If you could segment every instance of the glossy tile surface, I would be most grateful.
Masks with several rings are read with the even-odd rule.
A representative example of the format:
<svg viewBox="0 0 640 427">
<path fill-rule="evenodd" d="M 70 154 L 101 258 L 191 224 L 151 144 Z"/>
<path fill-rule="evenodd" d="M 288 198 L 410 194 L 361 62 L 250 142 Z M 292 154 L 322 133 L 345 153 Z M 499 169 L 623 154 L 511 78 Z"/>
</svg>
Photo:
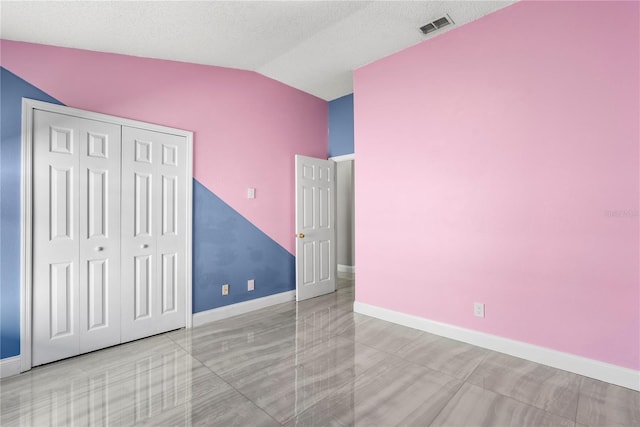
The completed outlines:
<svg viewBox="0 0 640 427">
<path fill-rule="evenodd" d="M 490 353 L 468 378 L 469 383 L 541 409 L 568 419 L 575 420 L 581 376 L 499 353 Z"/>
<path fill-rule="evenodd" d="M 393 425 L 410 426 L 428 426 L 451 398 L 462 384 L 461 381 L 442 373 L 392 357 L 357 376 L 353 381 L 346 384 L 336 392 L 319 402 L 289 422 L 288 426 L 330 425 L 341 426 L 359 425 L 366 426 L 389 426 Z"/>
<path fill-rule="evenodd" d="M 369 317 L 353 313 L 354 275 L 341 274 L 337 292 L 303 302 L 282 304 L 188 330 L 180 330 L 46 365 L 0 381 L 0 426 L 89 425 L 315 426 L 574 426 L 640 426 L 640 394 L 636 392 Z"/>
<path fill-rule="evenodd" d="M 507 397 L 473 385 L 466 382 L 430 426 L 502 426 L 525 427 L 559 426 L 574 427 L 574 421 L 557 416 Z"/>
<path fill-rule="evenodd" d="M 577 422 L 586 426 L 640 426 L 640 393 L 636 392 L 620 387 L 588 378 L 584 378 L 581 385 L 577 417 Z"/>
<path fill-rule="evenodd" d="M 467 378 L 489 353 L 489 351 L 472 345 L 426 333 L 422 333 L 412 342 L 405 346 L 397 350 L 397 354 L 401 357 L 405 359 L 432 369 L 437 370 L 461 379 Z"/>
<path fill-rule="evenodd" d="M 237 378 L 222 377 L 243 394 L 248 397 L 279 422 L 284 422 L 301 413 L 318 402 L 332 395 L 344 385 L 353 384 L 356 378 L 369 369 L 390 357 L 381 352 L 346 339 L 338 337 L 328 342 L 299 352 L 291 359 L 280 362 L 262 370 L 248 372 Z"/>
</svg>

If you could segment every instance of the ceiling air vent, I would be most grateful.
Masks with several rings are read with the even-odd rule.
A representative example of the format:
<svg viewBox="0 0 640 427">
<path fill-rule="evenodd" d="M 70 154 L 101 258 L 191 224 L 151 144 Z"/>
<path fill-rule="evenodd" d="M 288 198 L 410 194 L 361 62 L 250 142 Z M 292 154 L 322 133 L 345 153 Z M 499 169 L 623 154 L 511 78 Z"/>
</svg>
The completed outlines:
<svg viewBox="0 0 640 427">
<path fill-rule="evenodd" d="M 437 30 L 448 25 L 454 23 L 448 15 L 437 19 L 430 23 L 424 25 L 419 29 L 425 34 L 427 34 Z"/>
</svg>

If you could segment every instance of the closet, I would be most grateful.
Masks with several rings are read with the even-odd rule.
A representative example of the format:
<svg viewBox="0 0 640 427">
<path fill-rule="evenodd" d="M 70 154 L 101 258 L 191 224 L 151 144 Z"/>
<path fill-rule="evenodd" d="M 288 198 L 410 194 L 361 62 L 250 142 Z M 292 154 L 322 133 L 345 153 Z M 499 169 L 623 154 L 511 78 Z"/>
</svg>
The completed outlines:
<svg viewBox="0 0 640 427">
<path fill-rule="evenodd" d="M 136 122 L 94 114 L 88 118 L 73 114 L 76 110 L 57 107 L 50 110 L 33 108 L 32 117 L 32 366 L 38 365 L 186 326 L 187 320 L 187 288 L 190 284 L 190 262 L 191 138 L 185 131 L 176 132 L 153 125 L 136 127 Z"/>
</svg>

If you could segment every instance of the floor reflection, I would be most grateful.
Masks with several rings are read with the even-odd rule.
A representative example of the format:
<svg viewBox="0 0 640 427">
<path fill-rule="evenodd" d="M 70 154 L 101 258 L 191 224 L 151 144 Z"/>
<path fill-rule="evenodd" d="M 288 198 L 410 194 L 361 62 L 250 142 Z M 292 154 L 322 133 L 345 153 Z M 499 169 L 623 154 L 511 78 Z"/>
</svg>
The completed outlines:
<svg viewBox="0 0 640 427">
<path fill-rule="evenodd" d="M 3 380 L 0 384 L 2 400 L 2 425 L 27 425 L 31 426 L 50 425 L 130 425 L 142 422 L 164 411 L 183 405 L 191 400 L 192 376 L 194 359 L 186 352 L 172 343 L 168 338 L 155 337 L 145 342 L 137 342 L 123 345 L 128 349 L 109 349 L 39 367 L 19 376 Z M 141 349 L 130 355 L 122 354 L 137 348 Z"/>
<path fill-rule="evenodd" d="M 341 277 L 338 292 L 298 304 L 287 303 L 188 330 L 180 330 L 37 367 L 21 375 L 0 381 L 0 424 L 4 426 L 75 425 L 130 425 L 166 423 L 184 425 L 245 419 L 251 425 L 278 425 L 291 419 L 326 396 L 338 386 L 353 381 L 355 373 L 352 366 L 354 344 L 348 334 L 338 342 L 335 338 L 349 329 L 349 319 L 353 319 L 353 275 Z"/>
<path fill-rule="evenodd" d="M 187 330 L 180 330 L 38 367 L 24 374 L 0 381 L 0 426 L 45 426 L 212 425 L 264 426 L 475 425 L 481 420 L 485 425 L 573 425 L 577 421 L 584 425 L 640 425 L 640 393 L 617 387 L 369 317 L 353 313 L 354 275 L 340 274 L 337 292 L 298 303 L 282 304 Z"/>
</svg>

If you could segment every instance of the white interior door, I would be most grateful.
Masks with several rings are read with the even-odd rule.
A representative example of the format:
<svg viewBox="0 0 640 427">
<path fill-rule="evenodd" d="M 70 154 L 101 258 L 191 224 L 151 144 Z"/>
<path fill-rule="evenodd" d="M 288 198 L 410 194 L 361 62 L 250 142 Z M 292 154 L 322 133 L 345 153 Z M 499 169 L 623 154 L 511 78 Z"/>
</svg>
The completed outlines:
<svg viewBox="0 0 640 427">
<path fill-rule="evenodd" d="M 185 305 L 186 270 L 187 200 L 185 189 L 187 158 L 187 142 L 185 137 L 124 126 L 122 130 L 123 146 L 122 208 L 123 212 L 122 233 L 122 341 L 128 341 L 186 326 Z"/>
<path fill-rule="evenodd" d="M 120 296 L 119 292 L 120 256 L 120 126 L 51 112 L 35 110 L 33 126 L 34 137 L 33 250 L 33 366 L 120 343 Z"/>
<path fill-rule="evenodd" d="M 297 238 L 296 247 L 296 297 L 298 301 L 315 297 L 335 291 L 336 282 L 335 225 L 335 163 L 330 160 L 325 160 L 296 155 L 295 159 L 296 169 L 296 231 Z"/>
</svg>

